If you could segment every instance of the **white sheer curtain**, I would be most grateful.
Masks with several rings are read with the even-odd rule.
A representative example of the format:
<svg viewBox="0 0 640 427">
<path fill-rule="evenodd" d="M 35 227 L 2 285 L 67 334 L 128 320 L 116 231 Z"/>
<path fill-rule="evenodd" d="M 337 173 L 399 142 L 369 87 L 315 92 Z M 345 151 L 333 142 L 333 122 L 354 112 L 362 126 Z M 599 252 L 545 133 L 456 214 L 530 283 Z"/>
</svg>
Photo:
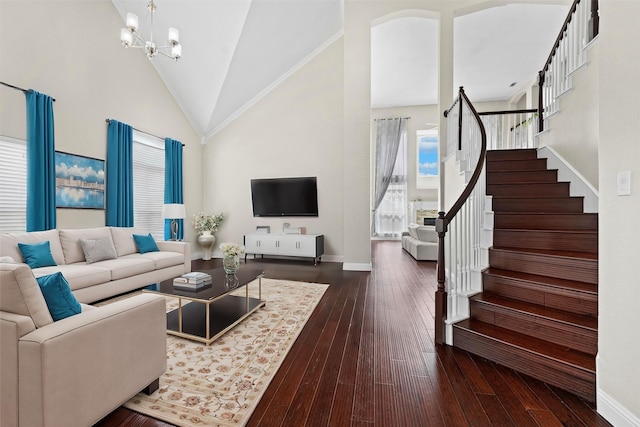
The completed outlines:
<svg viewBox="0 0 640 427">
<path fill-rule="evenodd" d="M 406 130 L 408 118 L 394 118 L 392 119 L 379 119 L 376 123 L 376 144 L 374 174 L 374 188 L 372 230 L 372 237 L 399 237 L 407 227 L 407 134 Z"/>
</svg>

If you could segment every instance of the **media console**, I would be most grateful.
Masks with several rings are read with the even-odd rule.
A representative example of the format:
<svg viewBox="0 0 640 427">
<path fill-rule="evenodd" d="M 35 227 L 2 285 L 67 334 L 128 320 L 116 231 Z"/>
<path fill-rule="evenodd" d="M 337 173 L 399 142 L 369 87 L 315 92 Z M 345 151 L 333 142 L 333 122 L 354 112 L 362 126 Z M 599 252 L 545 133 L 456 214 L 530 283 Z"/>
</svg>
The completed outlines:
<svg viewBox="0 0 640 427">
<path fill-rule="evenodd" d="M 315 266 L 320 259 L 324 252 L 324 235 L 320 234 L 316 235 L 288 234 L 266 234 L 250 234 L 244 235 L 245 257 L 245 263 L 248 254 L 259 255 L 263 257 L 265 255 L 286 256 L 312 258 Z"/>
</svg>

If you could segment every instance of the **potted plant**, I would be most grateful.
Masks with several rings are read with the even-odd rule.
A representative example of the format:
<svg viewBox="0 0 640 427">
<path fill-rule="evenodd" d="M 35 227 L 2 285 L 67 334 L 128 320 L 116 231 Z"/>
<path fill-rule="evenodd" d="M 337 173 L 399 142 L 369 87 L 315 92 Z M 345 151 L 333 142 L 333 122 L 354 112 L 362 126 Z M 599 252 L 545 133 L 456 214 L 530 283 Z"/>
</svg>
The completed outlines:
<svg viewBox="0 0 640 427">
<path fill-rule="evenodd" d="M 202 260 L 211 260 L 211 251 L 216 239 L 213 233 L 215 233 L 224 219 L 224 215 L 220 212 L 209 215 L 202 212 L 193 215 L 193 225 L 198 233 L 197 241 L 204 249 Z"/>
</svg>

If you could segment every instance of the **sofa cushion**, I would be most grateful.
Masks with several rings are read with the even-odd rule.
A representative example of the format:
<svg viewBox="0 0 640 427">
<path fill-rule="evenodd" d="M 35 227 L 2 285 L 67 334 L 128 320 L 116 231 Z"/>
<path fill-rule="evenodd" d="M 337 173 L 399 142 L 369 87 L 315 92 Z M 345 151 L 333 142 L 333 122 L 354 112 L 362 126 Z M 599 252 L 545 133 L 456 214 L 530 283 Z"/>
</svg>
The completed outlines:
<svg viewBox="0 0 640 427">
<path fill-rule="evenodd" d="M 29 244 L 19 242 L 18 245 L 23 258 L 30 268 L 34 268 L 52 266 L 56 266 L 57 264 L 50 250 L 50 244 L 49 240 L 44 242 Z"/>
<path fill-rule="evenodd" d="M 152 235 L 150 233 L 147 235 L 143 235 L 133 234 L 133 237 L 139 252 L 139 253 L 143 254 L 149 252 L 158 252 L 159 249 Z"/>
<path fill-rule="evenodd" d="M 91 265 L 93 265 L 109 269 L 111 277 L 111 280 L 117 280 L 128 277 L 149 272 L 154 270 L 155 266 L 153 261 L 148 259 L 142 258 L 141 254 L 132 254 L 110 260 L 101 261 Z"/>
<path fill-rule="evenodd" d="M 166 252 L 161 251 L 157 252 L 151 252 L 140 254 L 140 258 L 148 259 L 153 261 L 155 265 L 155 269 L 157 270 L 178 265 L 184 264 L 184 254 L 176 252 Z"/>
<path fill-rule="evenodd" d="M 118 257 L 131 254 L 138 253 L 138 249 L 133 238 L 133 234 L 146 234 L 143 230 L 133 227 L 110 227 L 111 232 L 116 251 Z"/>
<path fill-rule="evenodd" d="M 52 230 L 32 232 L 4 233 L 0 237 L 0 256 L 9 256 L 19 262 L 23 262 L 23 258 L 17 243 L 36 243 L 50 241 L 50 249 L 54 259 L 58 265 L 66 263 L 60 243 L 59 234 L 57 229 Z"/>
<path fill-rule="evenodd" d="M 91 286 L 108 282 L 111 280 L 111 271 L 107 268 L 99 266 L 100 262 L 92 264 L 87 264 L 83 262 L 67 265 L 63 265 L 55 267 L 46 267 L 35 269 L 32 273 L 37 277 L 39 277 L 57 272 L 61 272 L 68 282 L 72 291 Z"/>
<path fill-rule="evenodd" d="M 87 264 L 94 263 L 94 262 L 116 258 L 116 251 L 110 237 L 104 237 L 97 239 L 80 239 L 80 242 Z"/>
<path fill-rule="evenodd" d="M 53 321 L 46 304 L 45 300 L 31 269 L 25 264 L 0 263 L 0 311 L 8 312 L 30 317 L 37 328 L 53 323 Z"/>
<path fill-rule="evenodd" d="M 72 293 L 68 283 L 60 272 L 37 278 L 38 285 L 39 285 L 43 295 L 52 318 L 56 321 L 81 313 L 82 309 L 79 303 Z"/>
<path fill-rule="evenodd" d="M 60 241 L 66 265 L 85 261 L 85 256 L 79 239 L 93 239 L 108 238 L 112 244 L 111 235 L 108 227 L 96 227 L 98 228 L 75 229 L 59 229 Z"/>
</svg>

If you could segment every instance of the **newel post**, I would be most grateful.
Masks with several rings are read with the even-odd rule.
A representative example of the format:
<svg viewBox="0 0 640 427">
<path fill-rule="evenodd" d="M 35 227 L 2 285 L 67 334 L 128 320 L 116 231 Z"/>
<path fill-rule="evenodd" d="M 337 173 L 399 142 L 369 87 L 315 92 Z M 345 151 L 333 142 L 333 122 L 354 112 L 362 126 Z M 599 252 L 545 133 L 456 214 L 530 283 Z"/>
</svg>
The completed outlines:
<svg viewBox="0 0 640 427">
<path fill-rule="evenodd" d="M 438 248 L 437 271 L 437 282 L 438 284 L 435 296 L 435 341 L 438 345 L 445 343 L 445 324 L 447 308 L 447 295 L 445 285 L 445 236 L 447 229 L 447 225 L 445 222 L 445 212 L 439 212 L 438 217 L 435 223 L 436 231 L 438 235 Z"/>
</svg>

